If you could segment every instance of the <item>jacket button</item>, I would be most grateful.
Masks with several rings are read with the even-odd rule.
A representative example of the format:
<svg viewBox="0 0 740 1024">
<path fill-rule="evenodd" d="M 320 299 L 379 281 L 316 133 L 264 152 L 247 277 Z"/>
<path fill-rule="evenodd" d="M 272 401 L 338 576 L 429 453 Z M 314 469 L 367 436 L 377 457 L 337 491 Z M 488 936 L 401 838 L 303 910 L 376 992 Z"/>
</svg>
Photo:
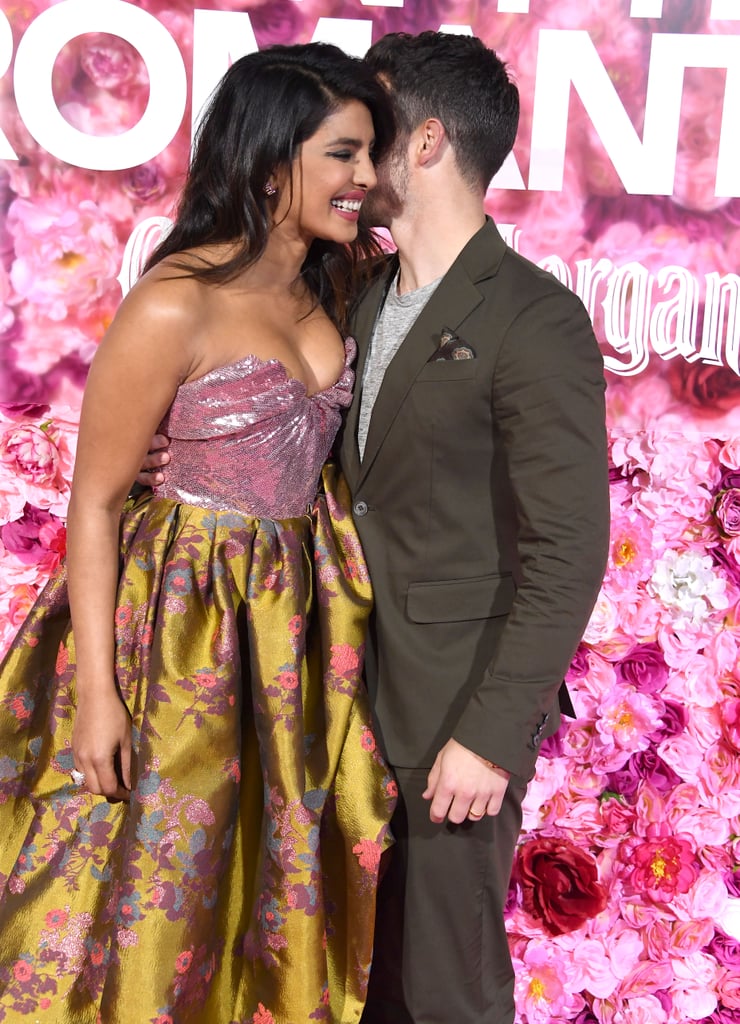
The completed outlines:
<svg viewBox="0 0 740 1024">
<path fill-rule="evenodd" d="M 366 515 L 368 511 L 368 506 L 366 502 L 362 501 L 356 501 L 353 507 L 353 511 L 355 515 L 361 517 Z"/>
</svg>

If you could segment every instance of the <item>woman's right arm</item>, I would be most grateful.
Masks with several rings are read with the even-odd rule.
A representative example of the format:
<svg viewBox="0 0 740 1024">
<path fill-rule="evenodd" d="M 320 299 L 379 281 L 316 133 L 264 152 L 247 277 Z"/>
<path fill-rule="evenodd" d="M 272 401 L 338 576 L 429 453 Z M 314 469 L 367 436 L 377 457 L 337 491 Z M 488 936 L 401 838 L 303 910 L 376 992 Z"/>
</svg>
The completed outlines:
<svg viewBox="0 0 740 1024">
<path fill-rule="evenodd" d="M 87 790 L 114 799 L 127 799 L 130 786 L 130 718 L 118 692 L 115 676 L 114 620 L 118 582 L 119 527 L 122 505 L 155 431 L 182 380 L 190 373 L 195 357 L 192 341 L 193 312 L 187 301 L 192 292 L 185 282 L 156 279 L 142 282 L 125 298 L 93 361 L 84 396 L 68 520 L 68 568 L 70 604 L 75 643 L 77 706 L 72 742 L 75 767 L 84 773 Z"/>
</svg>

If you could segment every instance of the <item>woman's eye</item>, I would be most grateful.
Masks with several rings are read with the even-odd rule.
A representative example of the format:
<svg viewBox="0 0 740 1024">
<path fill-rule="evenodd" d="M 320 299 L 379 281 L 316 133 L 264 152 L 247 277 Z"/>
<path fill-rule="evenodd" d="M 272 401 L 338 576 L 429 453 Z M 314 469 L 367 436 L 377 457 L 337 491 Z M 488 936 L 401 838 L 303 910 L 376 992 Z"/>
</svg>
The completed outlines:
<svg viewBox="0 0 740 1024">
<path fill-rule="evenodd" d="M 350 151 L 335 151 L 329 154 L 335 158 L 340 160 L 347 161 L 351 159 L 353 155 Z"/>
</svg>

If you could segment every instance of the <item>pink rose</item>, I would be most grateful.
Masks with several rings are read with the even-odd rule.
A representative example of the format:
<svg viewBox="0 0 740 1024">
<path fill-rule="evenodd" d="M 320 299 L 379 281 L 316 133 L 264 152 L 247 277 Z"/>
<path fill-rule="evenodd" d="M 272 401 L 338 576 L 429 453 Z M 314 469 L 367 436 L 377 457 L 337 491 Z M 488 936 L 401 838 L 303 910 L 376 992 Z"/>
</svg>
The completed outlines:
<svg viewBox="0 0 740 1024">
<path fill-rule="evenodd" d="M 603 799 L 600 805 L 600 812 L 605 832 L 607 833 L 606 839 L 613 837 L 618 838 L 625 836 L 634 827 L 635 814 L 634 807 L 615 797 Z"/>
<path fill-rule="evenodd" d="M 144 70 L 141 58 L 136 50 L 126 41 L 118 37 L 100 33 L 85 35 L 80 57 L 80 65 L 82 69 L 99 89 L 110 90 L 119 90 L 141 78 Z"/>
<path fill-rule="evenodd" d="M 42 428 L 28 423 L 14 428 L 7 429 L 0 437 L 0 460 L 10 471 L 40 487 L 62 486 L 59 450 L 50 437 Z"/>
<path fill-rule="evenodd" d="M 718 961 L 721 965 L 731 968 L 740 973 L 740 941 L 728 935 L 723 931 L 718 929 L 707 947 L 707 952 L 711 953 Z"/>
<path fill-rule="evenodd" d="M 713 507 L 713 511 L 721 532 L 727 537 L 733 537 L 740 536 L 740 488 L 735 487 L 719 492 Z"/>
<path fill-rule="evenodd" d="M 681 782 L 681 778 L 659 757 L 654 748 L 650 747 L 633 755 L 622 769 L 609 775 L 609 790 L 620 794 L 633 801 L 641 782 L 646 781 L 659 793 L 666 794 L 670 792 Z"/>
<path fill-rule="evenodd" d="M 740 699 L 731 699 L 723 702 L 720 708 L 720 712 L 722 720 L 723 730 L 728 741 L 735 750 L 740 750 Z"/>
<path fill-rule="evenodd" d="M 167 192 L 168 184 L 157 161 L 150 162 L 125 171 L 122 175 L 122 186 L 125 193 L 133 200 L 138 203 L 150 203 L 162 197 Z"/>
<path fill-rule="evenodd" d="M 719 459 L 721 463 L 729 469 L 740 470 L 740 437 L 734 437 L 725 442 L 719 454 Z M 737 233 L 740 237 L 740 232 Z"/>
<path fill-rule="evenodd" d="M 635 645 L 617 665 L 617 676 L 643 693 L 655 693 L 664 690 L 668 677 L 668 669 L 663 652 L 660 646 L 653 642 Z"/>
</svg>

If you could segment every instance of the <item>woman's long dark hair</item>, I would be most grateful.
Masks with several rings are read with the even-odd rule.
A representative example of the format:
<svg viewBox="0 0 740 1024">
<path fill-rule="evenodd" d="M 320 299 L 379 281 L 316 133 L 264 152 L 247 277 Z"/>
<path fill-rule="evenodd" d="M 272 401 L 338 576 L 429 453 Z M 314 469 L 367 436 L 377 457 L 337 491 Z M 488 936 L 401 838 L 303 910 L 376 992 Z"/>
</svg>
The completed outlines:
<svg viewBox="0 0 740 1024">
<path fill-rule="evenodd" d="M 198 246 L 234 242 L 236 253 L 222 264 L 178 265 L 180 270 L 204 282 L 226 283 L 258 260 L 265 250 L 273 221 L 274 199 L 265 194 L 264 187 L 274 173 L 291 167 L 301 144 L 316 132 L 325 118 L 350 99 L 366 104 L 372 117 L 375 134 L 374 159 L 379 159 L 394 139 L 394 119 L 385 91 L 362 61 L 329 44 L 311 43 L 286 46 L 276 45 L 244 57 L 233 64 L 217 86 L 198 128 L 192 159 L 172 229 L 148 259 L 147 270 L 165 258 Z M 317 239 L 312 243 L 301 272 L 313 296 L 342 331 L 346 332 L 350 305 L 362 275 L 360 264 L 381 253 L 369 227 L 360 220 L 357 239 L 348 245 Z"/>
</svg>

